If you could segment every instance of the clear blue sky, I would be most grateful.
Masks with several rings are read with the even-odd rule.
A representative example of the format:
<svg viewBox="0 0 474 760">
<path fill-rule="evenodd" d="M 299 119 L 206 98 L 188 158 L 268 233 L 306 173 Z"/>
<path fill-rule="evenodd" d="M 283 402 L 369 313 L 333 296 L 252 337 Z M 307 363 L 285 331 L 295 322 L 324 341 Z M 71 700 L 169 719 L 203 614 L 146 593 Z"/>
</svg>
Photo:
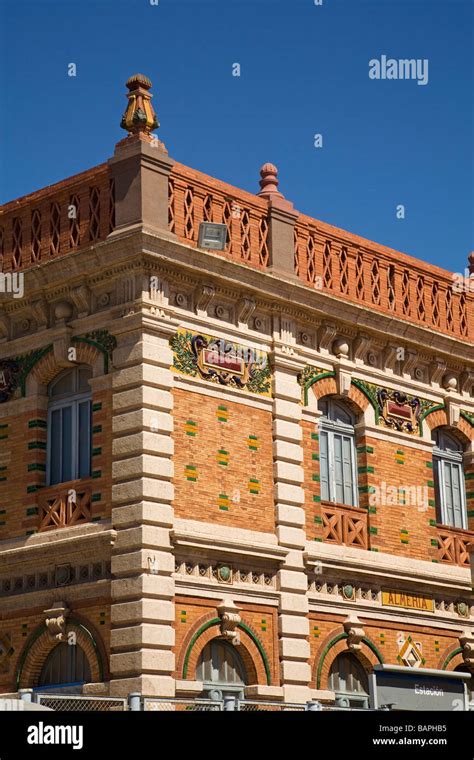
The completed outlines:
<svg viewBox="0 0 474 760">
<path fill-rule="evenodd" d="M 159 133 L 173 158 L 247 190 L 257 191 L 260 164 L 272 160 L 279 168 L 281 189 L 300 211 L 454 271 L 462 271 L 473 246 L 473 3 L 469 0 L 324 0 L 321 7 L 310 0 L 160 0 L 156 7 L 147 0 L 1 0 L 0 72 L 2 89 L 2 117 L 0 121 L 0 203 L 12 199 L 100 163 L 112 155 L 115 143 L 125 135 L 118 126 L 125 104 L 125 80 L 133 73 L 142 72 L 153 80 L 154 103 L 161 126 Z M 368 60 L 384 56 L 397 59 L 429 59 L 429 82 L 425 87 L 412 80 L 370 80 Z M 323 134 L 323 149 L 313 147 L 314 133 Z M 396 219 L 396 205 L 405 205 L 406 219 Z M 67 64 L 75 62 L 77 77 L 67 76 Z M 232 77 L 232 63 L 241 64 L 241 77 Z"/>
</svg>

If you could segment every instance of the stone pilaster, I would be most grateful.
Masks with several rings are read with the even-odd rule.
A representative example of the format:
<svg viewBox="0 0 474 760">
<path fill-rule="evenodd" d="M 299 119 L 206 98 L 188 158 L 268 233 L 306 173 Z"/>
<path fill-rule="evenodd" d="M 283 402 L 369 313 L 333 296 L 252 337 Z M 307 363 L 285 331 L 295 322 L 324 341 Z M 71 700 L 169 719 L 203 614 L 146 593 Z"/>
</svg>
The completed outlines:
<svg viewBox="0 0 474 760">
<path fill-rule="evenodd" d="M 273 445 L 275 496 L 277 534 L 280 545 L 290 550 L 279 572 L 280 600 L 279 619 L 281 675 L 286 701 L 305 702 L 310 699 L 309 630 L 307 588 L 307 578 L 304 562 L 304 553 L 306 540 L 304 510 L 302 430 L 300 425 L 302 409 L 300 402 L 301 390 L 296 377 L 302 366 L 289 356 L 284 356 L 278 351 L 274 360 L 274 378 Z"/>
<path fill-rule="evenodd" d="M 115 213 L 116 227 L 109 237 L 114 237 L 137 227 L 152 231 L 159 231 L 161 237 L 176 238 L 168 229 L 168 192 L 169 176 L 174 162 L 158 145 L 138 139 L 125 139 L 116 146 L 114 157 L 108 161 L 115 184 Z"/>
<path fill-rule="evenodd" d="M 174 696 L 174 578 L 174 561 L 170 541 L 170 531 L 173 521 L 173 461 L 172 374 L 170 370 L 172 359 L 168 341 L 170 325 L 164 322 L 142 324 L 133 316 L 134 327 L 118 336 L 118 347 L 114 353 L 113 406 L 112 520 L 117 533 L 112 559 L 112 572 L 111 693 L 124 695 L 134 691 L 149 695 Z"/>
</svg>

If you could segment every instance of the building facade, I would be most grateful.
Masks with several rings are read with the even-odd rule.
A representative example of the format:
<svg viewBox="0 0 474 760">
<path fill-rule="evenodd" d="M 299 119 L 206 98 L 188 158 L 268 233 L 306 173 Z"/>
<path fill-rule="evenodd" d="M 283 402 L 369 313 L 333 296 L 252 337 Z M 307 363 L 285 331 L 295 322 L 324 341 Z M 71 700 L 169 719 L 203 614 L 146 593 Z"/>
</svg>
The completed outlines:
<svg viewBox="0 0 474 760">
<path fill-rule="evenodd" d="M 0 693 L 12 695 L 23 689 L 118 697 L 133 693 L 169 699 L 237 696 L 259 701 L 421 709 L 467 709 L 474 663 L 474 603 L 470 559 L 474 536 L 474 288 L 445 271 L 304 215 L 279 191 L 276 167 L 262 166 L 259 193 L 247 193 L 172 160 L 153 131 L 157 126 L 148 80 L 139 74 L 128 81 L 128 104 L 121 124 L 128 133 L 106 163 L 7 204 L 0 211 L 0 251 L 3 292 L 0 296 Z"/>
</svg>

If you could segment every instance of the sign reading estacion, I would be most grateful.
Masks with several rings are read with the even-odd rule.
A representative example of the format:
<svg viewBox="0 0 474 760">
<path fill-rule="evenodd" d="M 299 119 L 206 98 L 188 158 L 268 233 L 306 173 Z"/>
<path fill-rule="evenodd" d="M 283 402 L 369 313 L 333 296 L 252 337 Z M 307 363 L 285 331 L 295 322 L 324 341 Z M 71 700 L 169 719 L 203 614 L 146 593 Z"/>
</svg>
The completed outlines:
<svg viewBox="0 0 474 760">
<path fill-rule="evenodd" d="M 417 594 L 411 594 L 403 592 L 391 591 L 382 591 L 382 606 L 388 606 L 401 607 L 407 609 L 412 609 L 418 611 L 434 611 L 434 600 Z"/>
</svg>

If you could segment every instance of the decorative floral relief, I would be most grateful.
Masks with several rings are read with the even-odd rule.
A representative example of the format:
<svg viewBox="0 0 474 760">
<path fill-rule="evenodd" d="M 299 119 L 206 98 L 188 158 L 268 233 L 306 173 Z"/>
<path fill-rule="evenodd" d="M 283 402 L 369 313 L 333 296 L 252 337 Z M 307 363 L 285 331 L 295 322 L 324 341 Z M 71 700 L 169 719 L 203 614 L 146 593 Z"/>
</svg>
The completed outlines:
<svg viewBox="0 0 474 760">
<path fill-rule="evenodd" d="M 261 350 L 247 347 L 227 341 L 224 339 L 201 334 L 197 334 L 181 329 L 169 341 L 174 354 L 173 368 L 176 372 L 192 376 L 198 376 L 206 380 L 227 386 L 238 388 L 262 395 L 271 396 L 271 372 L 267 354 Z"/>
</svg>

